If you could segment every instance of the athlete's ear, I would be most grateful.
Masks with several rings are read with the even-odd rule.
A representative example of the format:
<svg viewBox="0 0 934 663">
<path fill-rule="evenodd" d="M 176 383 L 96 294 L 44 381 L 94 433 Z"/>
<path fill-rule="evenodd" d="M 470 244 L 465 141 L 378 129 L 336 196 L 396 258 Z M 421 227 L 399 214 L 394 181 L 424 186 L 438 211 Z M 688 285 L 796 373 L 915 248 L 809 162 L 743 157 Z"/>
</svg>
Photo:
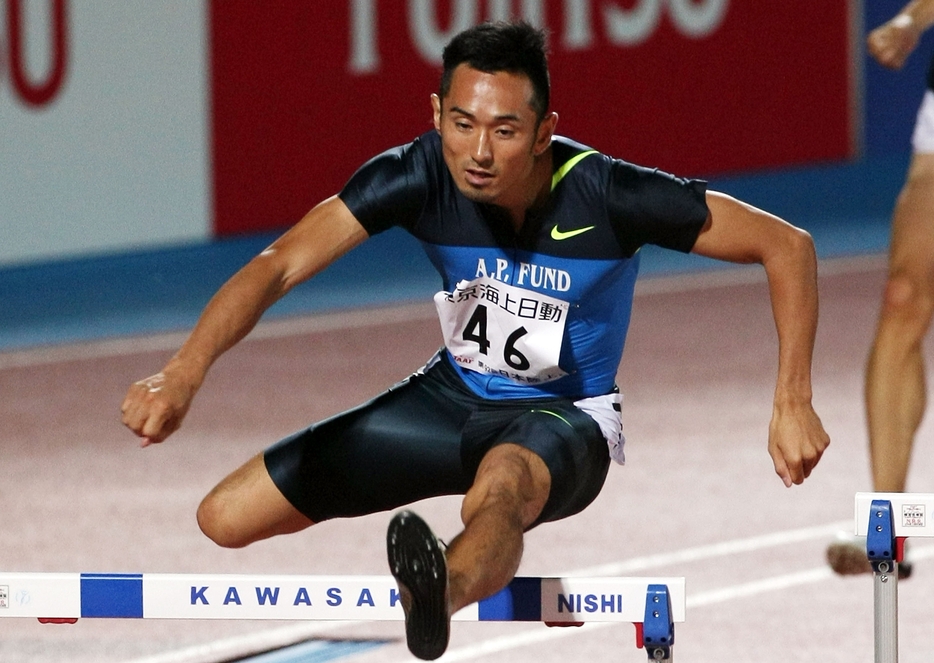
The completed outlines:
<svg viewBox="0 0 934 663">
<path fill-rule="evenodd" d="M 542 120 L 539 125 L 533 152 L 535 156 L 541 156 L 549 147 L 554 134 L 558 118 L 557 113 L 549 112 Z"/>
<path fill-rule="evenodd" d="M 440 131 L 441 127 L 441 99 L 437 94 L 433 93 L 431 96 L 431 102 L 433 110 L 433 120 L 436 131 Z"/>
</svg>

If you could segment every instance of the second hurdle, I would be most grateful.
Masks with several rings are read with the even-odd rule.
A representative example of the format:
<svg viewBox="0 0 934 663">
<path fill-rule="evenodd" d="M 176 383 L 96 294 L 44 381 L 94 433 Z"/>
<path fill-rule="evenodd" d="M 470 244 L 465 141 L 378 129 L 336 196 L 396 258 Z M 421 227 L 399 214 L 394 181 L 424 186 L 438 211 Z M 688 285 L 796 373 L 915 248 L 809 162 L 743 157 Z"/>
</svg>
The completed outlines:
<svg viewBox="0 0 934 663">
<path fill-rule="evenodd" d="M 898 565 L 903 561 L 905 540 L 910 537 L 934 537 L 934 494 L 902 493 L 857 493 L 855 500 L 855 534 L 867 536 L 867 556 L 874 573 L 874 635 L 875 663 L 896 663 L 898 659 Z"/>
</svg>

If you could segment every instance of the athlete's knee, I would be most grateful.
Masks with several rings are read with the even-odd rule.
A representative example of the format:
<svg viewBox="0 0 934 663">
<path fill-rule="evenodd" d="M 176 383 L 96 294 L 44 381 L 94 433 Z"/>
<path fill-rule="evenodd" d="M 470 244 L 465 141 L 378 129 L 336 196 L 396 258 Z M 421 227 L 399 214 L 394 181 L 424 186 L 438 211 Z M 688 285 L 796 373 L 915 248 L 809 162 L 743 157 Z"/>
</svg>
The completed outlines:
<svg viewBox="0 0 934 663">
<path fill-rule="evenodd" d="M 932 284 L 928 278 L 921 278 L 907 271 L 895 271 L 888 277 L 885 287 L 883 299 L 883 316 L 889 318 L 896 318 L 926 327 L 929 322 L 934 311 L 934 293 L 932 293 Z"/>
<path fill-rule="evenodd" d="M 204 498 L 198 508 L 196 515 L 198 524 L 202 532 L 217 545 L 227 548 L 241 548 L 252 542 L 246 538 L 238 527 L 228 500 L 224 499 L 222 494 L 216 488 Z"/>
<path fill-rule="evenodd" d="M 899 311 L 907 308 L 911 301 L 912 296 L 915 290 L 912 283 L 912 280 L 903 273 L 899 274 L 893 274 L 889 276 L 885 284 L 883 302 L 884 308 L 888 311 Z"/>
<path fill-rule="evenodd" d="M 197 512 L 197 521 L 203 533 L 220 546 L 230 548 L 240 548 L 269 537 L 297 532 L 314 524 L 310 519 L 292 505 L 275 484 L 268 473 L 262 455 L 258 455 L 222 480 L 202 501 Z"/>
</svg>

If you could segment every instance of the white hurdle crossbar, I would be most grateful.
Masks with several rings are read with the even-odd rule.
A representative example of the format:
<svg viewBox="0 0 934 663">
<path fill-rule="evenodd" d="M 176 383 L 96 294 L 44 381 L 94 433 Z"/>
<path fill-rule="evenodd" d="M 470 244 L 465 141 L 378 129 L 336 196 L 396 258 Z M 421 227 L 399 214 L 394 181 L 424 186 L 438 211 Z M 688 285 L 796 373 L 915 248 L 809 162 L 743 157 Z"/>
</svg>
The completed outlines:
<svg viewBox="0 0 934 663">
<path fill-rule="evenodd" d="M 73 623 L 79 618 L 397 621 L 405 619 L 396 582 L 391 576 L 325 576 L 208 574 L 8 573 L 0 571 L 0 617 L 26 617 L 54 623 Z M 557 626 L 579 625 L 585 622 L 630 622 L 636 625 L 637 647 L 645 647 L 650 659 L 671 661 L 675 622 L 685 621 L 685 578 L 579 577 L 555 578 L 517 577 L 502 592 L 462 609 L 452 617 L 458 621 L 538 621 Z"/>
<path fill-rule="evenodd" d="M 874 572 L 874 633 L 875 663 L 898 663 L 898 564 L 903 561 L 905 540 L 909 537 L 934 537 L 934 494 L 904 493 L 857 493 L 855 500 L 855 535 L 867 536 L 867 556 Z"/>
</svg>

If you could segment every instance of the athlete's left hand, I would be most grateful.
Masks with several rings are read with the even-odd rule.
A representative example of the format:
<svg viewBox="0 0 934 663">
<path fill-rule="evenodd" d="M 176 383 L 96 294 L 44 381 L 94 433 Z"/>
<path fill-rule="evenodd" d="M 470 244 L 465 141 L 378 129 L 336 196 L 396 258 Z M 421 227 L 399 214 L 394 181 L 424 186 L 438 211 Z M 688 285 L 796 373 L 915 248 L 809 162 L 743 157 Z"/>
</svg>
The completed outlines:
<svg viewBox="0 0 934 663">
<path fill-rule="evenodd" d="M 922 32 L 921 28 L 906 14 L 900 14 L 872 31 L 867 38 L 867 47 L 869 52 L 878 63 L 890 69 L 900 69 L 908 57 L 916 47 Z"/>
<path fill-rule="evenodd" d="M 786 487 L 802 483 L 809 476 L 830 443 L 830 439 L 810 402 L 775 404 L 769 430 L 769 440 L 768 449 L 776 471 Z"/>
</svg>

